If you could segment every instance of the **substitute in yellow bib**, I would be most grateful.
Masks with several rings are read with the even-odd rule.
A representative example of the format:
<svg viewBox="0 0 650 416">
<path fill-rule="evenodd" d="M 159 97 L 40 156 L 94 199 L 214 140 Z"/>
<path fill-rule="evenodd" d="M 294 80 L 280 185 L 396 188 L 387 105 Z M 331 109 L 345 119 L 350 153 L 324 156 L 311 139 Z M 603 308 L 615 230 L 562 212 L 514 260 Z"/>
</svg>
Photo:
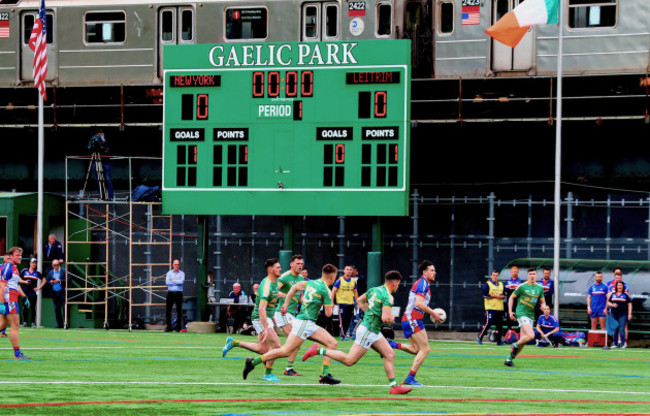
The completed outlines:
<svg viewBox="0 0 650 416">
<path fill-rule="evenodd" d="M 485 283 L 482 289 L 485 309 L 485 322 L 477 337 L 477 343 L 483 344 L 483 337 L 487 331 L 492 325 L 496 326 L 495 338 L 497 345 L 502 345 L 502 322 L 504 310 L 504 283 L 499 281 L 499 272 L 493 269 L 489 280 Z"/>
<path fill-rule="evenodd" d="M 355 327 L 351 323 L 354 316 L 354 311 L 357 298 L 358 300 L 358 295 L 356 283 L 356 279 L 351 275 L 354 269 L 354 265 L 347 265 L 344 269 L 344 275 L 339 278 L 334 284 L 332 291 L 332 297 L 335 303 L 339 305 L 339 321 L 341 340 L 348 340 L 351 334 L 348 334 L 348 330 Z"/>
</svg>

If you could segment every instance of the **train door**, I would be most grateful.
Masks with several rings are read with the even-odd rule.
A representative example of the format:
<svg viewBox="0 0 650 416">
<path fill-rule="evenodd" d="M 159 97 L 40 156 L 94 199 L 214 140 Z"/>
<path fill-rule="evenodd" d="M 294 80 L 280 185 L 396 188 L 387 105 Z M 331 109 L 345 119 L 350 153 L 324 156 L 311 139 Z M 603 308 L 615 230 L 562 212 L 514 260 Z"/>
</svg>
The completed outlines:
<svg viewBox="0 0 650 416">
<path fill-rule="evenodd" d="M 20 81 L 33 81 L 33 67 L 34 53 L 29 46 L 29 41 L 37 12 L 35 9 L 34 11 L 26 12 L 21 15 L 20 61 L 20 66 L 19 77 Z M 55 23 L 54 14 L 48 11 L 46 14 L 46 34 L 48 71 L 46 77 L 46 81 L 52 81 L 57 78 L 58 68 L 58 53 L 54 35 L 55 31 Z"/>
<path fill-rule="evenodd" d="M 195 21 L 193 8 L 189 7 L 179 7 L 173 6 L 171 7 L 164 7 L 159 9 L 158 26 L 158 58 L 157 67 L 158 77 L 162 79 L 163 45 L 190 44 L 195 43 Z"/>
<path fill-rule="evenodd" d="M 422 2 L 418 0 L 416 1 L 406 1 L 404 4 L 404 13 L 403 36 L 412 40 L 412 61 L 413 75 L 416 77 L 430 77 L 433 69 L 433 55 L 431 1 L 426 1 Z"/>
<path fill-rule="evenodd" d="M 302 14 L 301 41 L 314 41 L 337 40 L 341 39 L 340 16 L 339 4 L 335 2 L 310 2 L 302 4 Z"/>
<path fill-rule="evenodd" d="M 533 67 L 534 51 L 534 39 L 532 29 L 529 30 L 517 46 L 513 49 L 495 40 L 491 40 L 492 46 L 492 71 L 528 71 Z M 525 0 L 493 0 L 492 9 L 492 25 L 503 16 Z"/>
</svg>

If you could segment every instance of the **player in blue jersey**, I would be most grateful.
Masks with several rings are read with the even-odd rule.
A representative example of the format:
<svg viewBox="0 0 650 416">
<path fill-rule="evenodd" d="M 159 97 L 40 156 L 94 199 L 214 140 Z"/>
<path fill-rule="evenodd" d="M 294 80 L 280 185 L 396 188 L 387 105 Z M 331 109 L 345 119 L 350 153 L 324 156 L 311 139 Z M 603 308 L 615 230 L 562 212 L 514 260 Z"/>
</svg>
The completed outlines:
<svg viewBox="0 0 650 416">
<path fill-rule="evenodd" d="M 16 266 L 21 263 L 23 250 L 18 247 L 13 247 L 7 252 L 8 256 L 7 260 L 0 268 L 0 331 L 5 330 L 8 325 L 11 327 L 9 336 L 14 352 L 14 359 L 31 359 L 21 352 L 19 344 L 19 332 L 20 324 L 19 320 L 18 303 L 19 297 L 26 297 L 19 285 L 19 272 Z"/>
<path fill-rule="evenodd" d="M 599 271 L 594 274 L 595 283 L 590 286 L 587 293 L 587 309 L 591 322 L 591 330 L 596 330 L 599 322 L 600 326 L 600 330 L 606 330 L 606 313 L 605 315 L 607 299 L 606 298 L 609 291 L 608 286 L 602 282 L 603 280 L 603 273 Z"/>
<path fill-rule="evenodd" d="M 563 332 L 560 329 L 559 323 L 554 315 L 550 314 L 550 308 L 548 305 L 544 305 L 540 308 L 543 313 L 538 319 L 535 334 L 536 339 L 539 340 L 539 346 L 552 344 L 556 349 L 560 344 L 564 344 Z"/>
<path fill-rule="evenodd" d="M 430 284 L 434 282 L 436 277 L 436 269 L 432 262 L 425 260 L 418 266 L 421 277 L 413 284 L 409 293 L 408 302 L 401 323 L 404 336 L 411 341 L 411 344 L 403 343 L 398 343 L 392 340 L 387 340 L 393 349 L 398 349 L 416 355 L 410 371 L 403 384 L 410 385 L 421 386 L 422 384 L 415 380 L 416 375 L 430 351 L 429 343 L 423 319 L 425 315 L 430 315 L 438 322 L 442 321 L 441 317 L 429 306 L 431 297 Z"/>
<path fill-rule="evenodd" d="M 507 330 L 511 330 L 513 326 L 517 326 L 517 322 L 515 320 L 511 320 L 507 309 L 509 300 L 512 294 L 523 282 L 518 276 L 519 274 L 519 268 L 516 266 L 512 266 L 510 270 L 511 274 L 511 278 L 504 283 L 504 292 L 505 296 L 504 303 L 504 308 L 506 309 L 504 318 Z M 516 301 L 513 306 L 516 308 Z"/>
</svg>

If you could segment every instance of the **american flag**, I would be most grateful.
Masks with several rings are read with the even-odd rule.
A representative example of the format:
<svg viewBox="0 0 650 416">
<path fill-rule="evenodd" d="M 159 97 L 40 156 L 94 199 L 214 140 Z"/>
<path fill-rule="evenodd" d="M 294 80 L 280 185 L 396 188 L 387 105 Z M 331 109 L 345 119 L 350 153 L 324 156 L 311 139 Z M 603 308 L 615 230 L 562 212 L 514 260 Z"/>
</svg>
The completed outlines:
<svg viewBox="0 0 650 416">
<path fill-rule="evenodd" d="M 462 17 L 461 21 L 462 25 L 476 25 L 480 24 L 480 6 L 462 6 Z"/>
<path fill-rule="evenodd" d="M 8 17 L 8 13 L 0 13 L 0 38 L 9 38 L 9 33 L 10 35 L 9 29 L 10 29 Z"/>
<path fill-rule="evenodd" d="M 46 24 L 46 17 L 45 0 L 41 0 L 38 14 L 36 17 L 29 41 L 30 48 L 34 51 L 33 74 L 35 87 L 36 86 L 45 101 L 47 98 L 46 93 L 45 80 L 48 68 L 47 63 L 47 50 L 46 35 L 47 31 Z"/>
</svg>

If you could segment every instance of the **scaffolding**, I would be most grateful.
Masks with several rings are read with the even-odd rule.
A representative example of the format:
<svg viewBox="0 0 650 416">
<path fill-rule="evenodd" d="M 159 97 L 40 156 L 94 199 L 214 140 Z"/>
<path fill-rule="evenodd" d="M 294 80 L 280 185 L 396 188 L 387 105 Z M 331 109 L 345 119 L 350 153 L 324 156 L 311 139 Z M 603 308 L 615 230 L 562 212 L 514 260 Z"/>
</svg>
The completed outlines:
<svg viewBox="0 0 650 416">
<path fill-rule="evenodd" d="M 78 312 L 89 314 L 94 322 L 101 320 L 103 328 L 108 329 L 111 325 L 109 321 L 127 321 L 130 330 L 134 319 L 134 308 L 146 308 L 140 315 L 150 316 L 151 307 L 163 306 L 167 287 L 164 280 L 171 263 L 173 216 L 161 214 L 162 204 L 158 202 L 104 202 L 84 200 L 80 201 L 66 201 L 66 231 L 66 259 L 69 281 L 66 292 L 67 306 L 78 305 Z M 70 323 L 68 306 L 65 312 L 66 328 Z"/>
<path fill-rule="evenodd" d="M 149 318 L 156 308 L 164 306 L 167 287 L 164 280 L 171 263 L 173 236 L 173 216 L 162 214 L 162 204 L 158 202 L 135 202 L 131 200 L 132 188 L 129 180 L 129 194 L 117 201 L 104 201 L 101 192 L 96 199 L 93 192 L 77 194 L 66 192 L 66 222 L 65 256 L 68 279 L 66 294 L 65 327 L 70 327 L 71 309 L 76 304 L 77 312 L 86 314 L 86 319 L 92 320 L 95 327 L 126 327 L 132 329 L 135 317 Z M 73 156 L 66 161 L 66 171 L 79 168 L 90 158 Z M 126 169 L 128 163 L 129 178 L 133 178 L 132 158 L 116 158 L 112 161 L 121 161 Z"/>
</svg>

